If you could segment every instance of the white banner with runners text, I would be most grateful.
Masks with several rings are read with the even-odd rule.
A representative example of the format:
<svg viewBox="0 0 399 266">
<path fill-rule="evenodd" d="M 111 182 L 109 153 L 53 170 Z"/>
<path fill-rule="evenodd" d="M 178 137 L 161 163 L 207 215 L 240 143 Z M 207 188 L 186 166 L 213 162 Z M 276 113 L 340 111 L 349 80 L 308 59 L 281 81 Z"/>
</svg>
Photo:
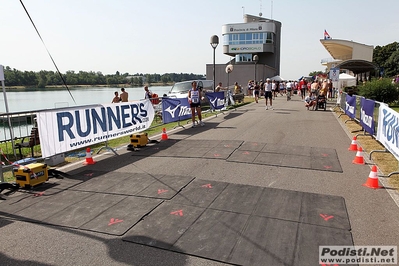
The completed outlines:
<svg viewBox="0 0 399 266">
<path fill-rule="evenodd" d="M 86 106 L 46 111 L 37 113 L 37 119 L 42 156 L 44 158 L 69 151 L 86 147 L 109 140 L 136 133 L 143 131 L 149 128 L 154 118 L 154 110 L 150 100 L 143 100 L 143 101 L 91 106 Z"/>
</svg>

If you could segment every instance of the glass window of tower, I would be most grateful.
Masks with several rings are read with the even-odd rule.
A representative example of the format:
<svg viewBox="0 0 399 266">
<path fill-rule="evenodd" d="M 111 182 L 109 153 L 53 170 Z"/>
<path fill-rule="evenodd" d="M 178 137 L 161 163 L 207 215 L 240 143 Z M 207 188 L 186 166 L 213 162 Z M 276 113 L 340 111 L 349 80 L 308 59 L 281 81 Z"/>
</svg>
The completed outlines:
<svg viewBox="0 0 399 266">
<path fill-rule="evenodd" d="M 252 61 L 252 54 L 236 54 L 235 58 L 236 62 L 248 62 Z"/>
<path fill-rule="evenodd" d="M 233 45 L 252 44 L 259 44 L 274 43 L 274 34 L 271 32 L 264 32 L 262 33 L 246 33 L 228 34 L 224 35 L 224 45 Z"/>
</svg>

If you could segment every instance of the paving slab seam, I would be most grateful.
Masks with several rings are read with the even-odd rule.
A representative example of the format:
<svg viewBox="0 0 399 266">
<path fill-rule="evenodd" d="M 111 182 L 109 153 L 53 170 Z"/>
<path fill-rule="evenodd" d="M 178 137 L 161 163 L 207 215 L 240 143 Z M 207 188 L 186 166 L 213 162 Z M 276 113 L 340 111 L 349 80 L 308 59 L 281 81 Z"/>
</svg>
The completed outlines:
<svg viewBox="0 0 399 266">
<path fill-rule="evenodd" d="M 397 190 L 395 189 L 390 189 L 390 187 L 388 181 L 384 178 L 383 178 L 378 175 L 382 175 L 382 174 L 378 167 L 377 168 L 378 173 L 377 175 L 379 182 L 381 182 L 387 192 L 395 203 L 398 208 L 399 208 L 399 194 Z M 351 134 L 346 127 L 338 117 L 336 113 L 334 112 L 333 108 L 329 109 L 334 113 L 334 116 L 341 126 L 347 135 L 349 140 L 353 139 Z M 364 156 L 365 164 L 369 165 L 370 169 L 374 164 L 373 160 L 368 159 L 371 157 L 367 156 Z M 364 152 L 364 154 L 369 154 L 366 152 Z"/>
<path fill-rule="evenodd" d="M 144 220 L 146 218 L 158 207 L 163 203 L 166 201 L 164 200 L 163 199 L 160 203 L 155 206 L 141 217 L 139 220 L 134 223 L 123 232 L 124 233 L 118 234 L 114 234 L 106 232 L 93 230 L 81 228 L 82 227 L 86 224 L 87 224 L 92 221 L 89 221 L 87 222 L 78 228 L 76 228 L 74 229 L 80 230 L 94 232 L 96 233 L 109 235 L 114 236 L 122 236 L 126 234 L 126 232 L 127 232 L 140 222 Z M 92 219 L 93 221 L 96 217 Z M 106 210 L 103 211 L 103 212 L 104 213 Z M 100 215 L 96 216 L 99 217 Z M 114 207 L 116 205 L 115 203 Z M 121 201 L 123 201 L 122 199 Z"/>
</svg>

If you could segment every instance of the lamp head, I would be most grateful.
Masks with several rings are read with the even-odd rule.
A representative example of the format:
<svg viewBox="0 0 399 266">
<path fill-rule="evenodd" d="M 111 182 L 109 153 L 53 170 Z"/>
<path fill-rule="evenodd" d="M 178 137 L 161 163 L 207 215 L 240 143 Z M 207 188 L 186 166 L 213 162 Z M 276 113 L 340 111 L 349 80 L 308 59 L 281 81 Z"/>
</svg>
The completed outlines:
<svg viewBox="0 0 399 266">
<path fill-rule="evenodd" d="M 218 46 L 219 42 L 219 39 L 217 35 L 213 35 L 212 37 L 211 35 L 210 42 L 210 43 L 213 49 L 214 47 L 214 49 Z"/>
<path fill-rule="evenodd" d="M 233 70 L 233 65 L 229 64 L 230 65 L 227 65 L 225 70 L 227 74 L 231 73 Z"/>
</svg>

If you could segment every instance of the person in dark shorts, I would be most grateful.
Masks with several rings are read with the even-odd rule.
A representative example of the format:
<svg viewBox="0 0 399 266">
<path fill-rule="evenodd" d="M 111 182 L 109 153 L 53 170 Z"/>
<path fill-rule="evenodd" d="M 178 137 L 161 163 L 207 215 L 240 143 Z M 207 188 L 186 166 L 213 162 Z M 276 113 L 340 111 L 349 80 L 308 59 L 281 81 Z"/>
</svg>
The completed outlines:
<svg viewBox="0 0 399 266">
<path fill-rule="evenodd" d="M 255 82 L 254 91 L 254 97 L 257 104 L 258 102 L 260 91 L 260 87 L 258 83 L 259 82 Z"/>
<path fill-rule="evenodd" d="M 192 126 L 193 128 L 196 127 L 195 122 L 195 112 L 197 112 L 199 123 L 202 126 L 204 126 L 204 123 L 202 122 L 201 107 L 201 101 L 202 97 L 201 96 L 201 92 L 198 90 L 196 81 L 193 81 L 192 83 L 192 87 L 189 92 L 188 95 L 188 101 L 190 105 L 192 116 Z"/>
<path fill-rule="evenodd" d="M 266 108 L 264 109 L 268 110 L 269 109 L 268 104 L 268 98 L 270 101 L 270 109 L 273 110 L 272 101 L 273 94 L 272 89 L 272 84 L 270 79 L 268 77 L 265 84 L 265 94 L 266 104 Z"/>
</svg>

